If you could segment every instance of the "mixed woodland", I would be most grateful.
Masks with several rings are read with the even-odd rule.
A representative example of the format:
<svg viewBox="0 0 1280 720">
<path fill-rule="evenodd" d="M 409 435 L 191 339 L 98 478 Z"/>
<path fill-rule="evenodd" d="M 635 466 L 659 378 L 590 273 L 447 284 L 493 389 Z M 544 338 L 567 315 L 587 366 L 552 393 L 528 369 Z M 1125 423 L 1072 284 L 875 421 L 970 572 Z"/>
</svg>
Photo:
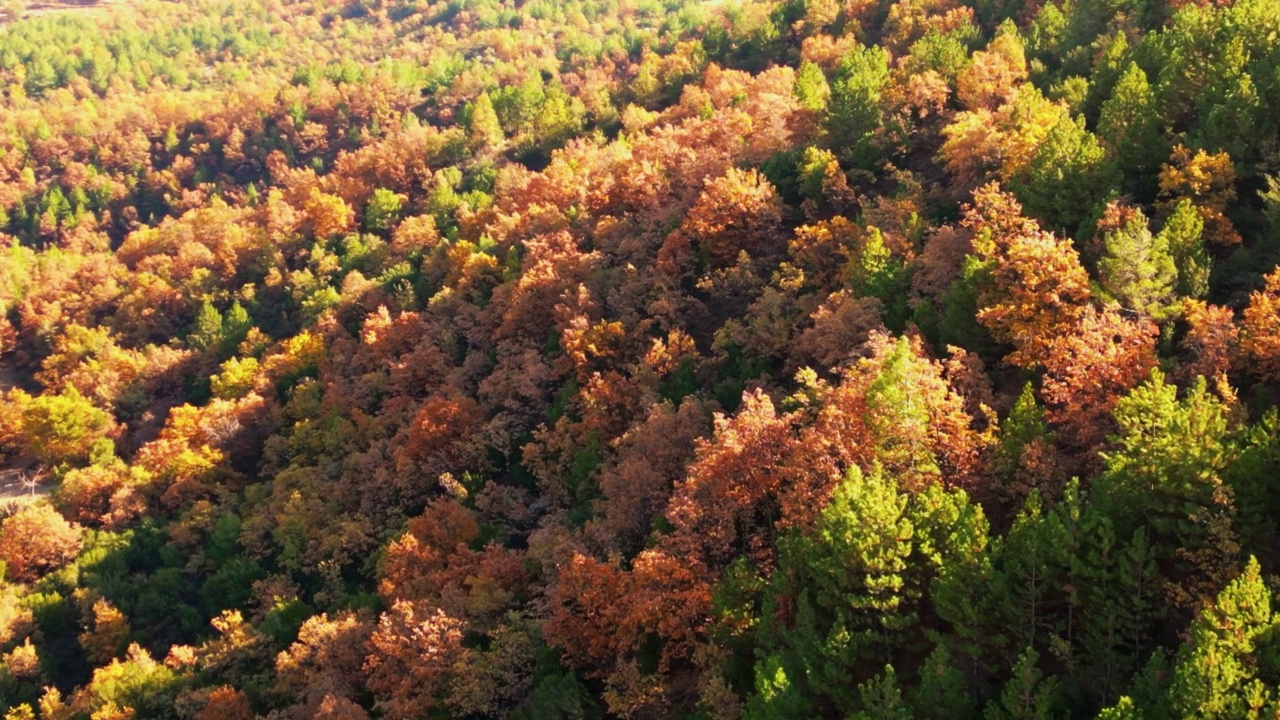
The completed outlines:
<svg viewBox="0 0 1280 720">
<path fill-rule="evenodd" d="M 0 47 L 0 468 L 31 478 L 43 492 L 0 511 L 0 711 L 7 720 L 827 719 L 856 720 L 1242 719 L 1280 716 L 1280 4 L 1259 0 L 142 0 L 91 14 L 8 11 Z"/>
</svg>

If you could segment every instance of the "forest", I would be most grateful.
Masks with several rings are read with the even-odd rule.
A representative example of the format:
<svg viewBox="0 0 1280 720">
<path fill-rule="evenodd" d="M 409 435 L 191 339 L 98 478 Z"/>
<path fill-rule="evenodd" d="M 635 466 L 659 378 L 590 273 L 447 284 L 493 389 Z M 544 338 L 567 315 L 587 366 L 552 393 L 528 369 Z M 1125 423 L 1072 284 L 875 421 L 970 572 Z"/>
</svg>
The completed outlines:
<svg viewBox="0 0 1280 720">
<path fill-rule="evenodd" d="M 0 511 L 0 714 L 6 720 L 806 720 L 1240 720 L 1280 715 L 1280 0 L 128 0 L 90 11 L 36 12 L 10 1 L 0 16 L 0 475 L 9 490 Z"/>
</svg>

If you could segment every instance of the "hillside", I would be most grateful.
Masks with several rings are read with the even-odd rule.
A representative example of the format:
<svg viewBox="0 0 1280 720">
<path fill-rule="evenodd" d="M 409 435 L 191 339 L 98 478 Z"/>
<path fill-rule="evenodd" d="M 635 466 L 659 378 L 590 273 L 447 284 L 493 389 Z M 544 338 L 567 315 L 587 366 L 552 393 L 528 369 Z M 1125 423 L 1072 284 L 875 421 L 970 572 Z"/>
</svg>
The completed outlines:
<svg viewBox="0 0 1280 720">
<path fill-rule="evenodd" d="M 0 32 L 0 714 L 7 720 L 357 720 L 606 718 L 940 720 L 1238 718 L 1280 716 L 1280 544 L 1280 11 L 1275 0 L 350 0 L 125 0 L 60 10 L 30 2 Z M 15 477 L 41 477 L 35 498 Z"/>
</svg>

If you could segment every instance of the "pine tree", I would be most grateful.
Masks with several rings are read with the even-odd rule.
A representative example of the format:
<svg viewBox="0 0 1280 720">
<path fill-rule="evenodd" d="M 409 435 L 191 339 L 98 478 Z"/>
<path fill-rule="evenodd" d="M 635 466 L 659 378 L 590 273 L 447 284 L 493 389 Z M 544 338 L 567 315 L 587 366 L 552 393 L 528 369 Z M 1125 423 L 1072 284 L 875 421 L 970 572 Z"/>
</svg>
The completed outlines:
<svg viewBox="0 0 1280 720">
<path fill-rule="evenodd" d="M 913 527 L 906 513 L 908 498 L 878 469 L 866 474 L 853 467 L 837 487 L 811 533 L 793 534 L 782 541 L 774 595 L 794 597 L 794 618 L 789 628 L 776 627 L 768 620 L 761 629 L 761 641 L 779 657 L 757 670 L 757 683 L 767 683 L 778 703 L 792 708 L 798 700 L 788 699 L 778 677 L 788 678 L 785 687 L 794 686 L 800 697 L 811 697 L 815 706 L 829 705 L 845 715 L 858 707 L 856 683 L 869 679 L 864 673 L 868 663 L 890 661 L 911 635 L 909 630 L 917 621 L 915 608 L 906 592 L 905 574 L 912 549 Z"/>
<path fill-rule="evenodd" d="M 781 657 L 777 655 L 772 655 L 757 664 L 755 676 L 755 693 L 750 700 L 744 714 L 745 720 L 785 720 L 796 717 L 805 717 L 812 714 L 813 709 L 806 692 L 800 691 L 794 686 Z"/>
<path fill-rule="evenodd" d="M 202 305 L 193 324 L 191 332 L 188 337 L 188 342 L 195 350 L 204 350 L 218 345 L 222 336 L 222 316 L 207 298 Z"/>
<path fill-rule="evenodd" d="M 1098 720 L 1143 720 L 1144 716 L 1134 703 L 1131 698 L 1124 696 L 1119 699 L 1116 704 L 1104 709 L 1098 716 Z"/>
<path fill-rule="evenodd" d="M 1236 512 L 1230 489 L 1223 481 L 1223 472 L 1236 457 L 1227 407 L 1209 392 L 1202 378 L 1183 400 L 1178 400 L 1176 387 L 1165 382 L 1163 374 L 1156 370 L 1150 380 L 1118 403 L 1114 414 L 1119 430 L 1114 440 L 1117 450 L 1103 455 L 1106 469 L 1094 485 L 1119 533 L 1129 534 L 1145 527 L 1156 551 L 1166 599 L 1176 608 L 1188 611 L 1224 584 L 1238 562 L 1239 546 L 1232 524 Z"/>
<path fill-rule="evenodd" d="M 862 710 L 849 716 L 850 720 L 914 720 L 913 714 L 903 700 L 894 669 L 892 665 L 887 665 L 883 674 L 868 681 L 859 686 L 859 692 Z"/>
<path fill-rule="evenodd" d="M 252 321 L 246 309 L 245 309 L 238 300 L 233 303 L 222 320 L 220 329 L 222 350 L 224 355 L 234 354 L 240 343 L 244 341 L 252 327 Z"/>
<path fill-rule="evenodd" d="M 976 687 L 993 671 L 1004 648 L 1006 628 L 1001 624 L 1002 618 L 998 608 L 999 595 L 989 526 L 979 507 L 974 505 L 975 512 L 962 514 L 953 527 L 951 552 L 941 558 L 936 577 L 929 587 L 931 604 L 935 613 L 949 626 L 949 631 L 940 638 L 955 659 L 957 668 L 963 672 L 968 686 Z"/>
<path fill-rule="evenodd" d="M 826 111 L 831 94 L 831 88 L 821 68 L 812 62 L 804 61 L 797 70 L 793 90 L 794 94 L 801 107 L 811 111 L 822 112 Z"/>
<path fill-rule="evenodd" d="M 1137 669 L 1151 642 L 1151 630 L 1158 619 L 1159 603 L 1159 582 L 1154 556 L 1144 530 L 1138 530 L 1127 543 L 1117 537 L 1109 518 L 1091 509 L 1085 512 L 1084 522 L 1087 526 L 1087 539 L 1084 544 L 1078 585 L 1081 597 L 1080 628 L 1076 635 L 1080 653 L 1078 687 L 1080 694 L 1098 701 L 1113 701 Z"/>
<path fill-rule="evenodd" d="M 878 157 L 872 145 L 873 135 L 880 126 L 882 117 L 881 93 L 889 78 L 889 54 L 881 47 L 863 47 L 852 51 L 842 61 L 831 87 L 828 123 L 829 142 L 842 158 L 855 167 L 870 170 Z"/>
<path fill-rule="evenodd" d="M 1050 498 L 1056 496 L 1060 488 L 1055 486 L 1059 477 L 1053 444 L 1054 436 L 1048 429 L 1044 408 L 1037 401 L 1032 384 L 1027 382 L 1012 409 L 999 427 L 999 440 L 995 450 L 994 467 L 1000 498 L 1007 508 L 1019 508 L 1034 488 Z"/>
<path fill-rule="evenodd" d="M 1014 667 L 1012 676 L 998 699 L 992 700 L 988 705 L 984 714 L 985 720 L 1049 720 L 1055 717 L 1058 687 L 1055 678 L 1045 679 L 1037 666 L 1040 654 L 1028 647 L 1021 655 Z"/>
<path fill-rule="evenodd" d="M 1170 305 L 1178 277 L 1174 259 L 1164 235 L 1154 235 L 1149 231 L 1146 217 L 1136 209 L 1125 226 L 1104 234 L 1105 255 L 1098 262 L 1099 279 L 1107 294 L 1127 309 L 1158 320 L 1167 318 L 1171 312 Z"/>
<path fill-rule="evenodd" d="M 858 296 L 875 298 L 881 301 L 884 322 L 890 329 L 901 330 L 907 318 L 908 310 L 907 302 L 910 283 L 910 272 L 901 259 L 893 255 L 891 250 L 886 246 L 883 235 L 879 228 L 870 227 L 858 254 L 852 263 L 850 284 Z"/>
<path fill-rule="evenodd" d="M 498 116 L 494 108 L 493 102 L 488 92 L 482 92 L 468 107 L 468 140 L 473 148 L 484 150 L 500 148 L 505 138 Z"/>
<path fill-rule="evenodd" d="M 929 656 L 919 671 L 920 679 L 909 695 L 910 704 L 918 720 L 970 720 L 978 715 L 978 710 L 969 691 L 964 673 L 952 666 L 951 654 L 944 645 L 939 645 Z"/>
<path fill-rule="evenodd" d="M 1051 610 L 1051 595 L 1058 586 L 1060 569 L 1053 558 L 1052 539 L 1048 535 L 1039 492 L 1032 491 L 1000 547 L 997 586 L 1003 614 L 1013 640 L 1020 646 L 1031 647 L 1048 642 L 1049 637 L 1060 630 L 1059 620 Z"/>
<path fill-rule="evenodd" d="M 1044 221 L 1046 227 L 1074 235 L 1089 218 L 1092 209 L 1101 204 L 1116 181 L 1116 170 L 1095 136 L 1085 129 L 1083 116 L 1075 119 L 1064 113 L 1039 146 L 1030 162 L 1025 180 L 1011 184 L 1027 213 Z"/>
<path fill-rule="evenodd" d="M 1154 174 L 1160 163 L 1168 154 L 1163 138 L 1156 109 L 1154 93 L 1143 70 L 1135 63 L 1131 62 L 1120 77 L 1110 97 L 1102 106 L 1098 126 L 1098 135 L 1124 170 L 1129 189 L 1139 198 L 1148 199 L 1153 198 L 1157 189 Z"/>
<path fill-rule="evenodd" d="M 1177 293 L 1183 297 L 1202 298 L 1208 294 L 1211 263 L 1203 238 L 1204 221 L 1192 202 L 1184 197 L 1174 208 L 1157 237 L 1157 241 L 1163 242 L 1172 256 L 1177 272 Z"/>
<path fill-rule="evenodd" d="M 1272 691 L 1265 689 L 1257 678 L 1257 655 L 1261 645 L 1278 626 L 1271 611 L 1271 592 L 1262 580 L 1260 567 L 1255 557 L 1250 559 L 1242 574 L 1228 585 L 1191 625 L 1188 644 L 1183 647 L 1176 664 L 1169 693 L 1170 703 L 1179 716 L 1223 720 L 1252 717 L 1265 705 L 1272 701 Z"/>
</svg>

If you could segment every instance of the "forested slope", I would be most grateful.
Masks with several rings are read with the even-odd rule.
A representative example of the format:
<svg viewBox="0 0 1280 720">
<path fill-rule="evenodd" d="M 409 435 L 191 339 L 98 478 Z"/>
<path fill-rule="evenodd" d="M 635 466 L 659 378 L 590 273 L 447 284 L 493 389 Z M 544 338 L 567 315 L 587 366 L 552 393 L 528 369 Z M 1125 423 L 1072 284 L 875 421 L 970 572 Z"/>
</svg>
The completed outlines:
<svg viewBox="0 0 1280 720">
<path fill-rule="evenodd" d="M 39 474 L 49 498 L 6 510 L 0 529 L 0 705 L 8 720 L 479 718 L 1239 719 L 1280 713 L 1280 544 L 1280 7 L 1275 0 L 384 1 L 201 0 L 114 5 L 108 13 L 39 15 L 0 27 L 0 468 Z"/>
</svg>

